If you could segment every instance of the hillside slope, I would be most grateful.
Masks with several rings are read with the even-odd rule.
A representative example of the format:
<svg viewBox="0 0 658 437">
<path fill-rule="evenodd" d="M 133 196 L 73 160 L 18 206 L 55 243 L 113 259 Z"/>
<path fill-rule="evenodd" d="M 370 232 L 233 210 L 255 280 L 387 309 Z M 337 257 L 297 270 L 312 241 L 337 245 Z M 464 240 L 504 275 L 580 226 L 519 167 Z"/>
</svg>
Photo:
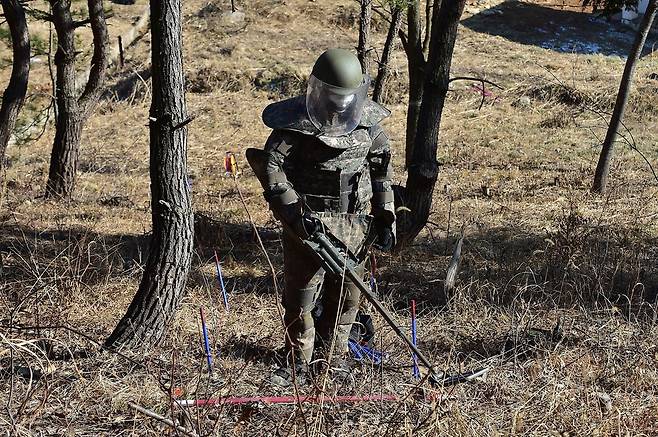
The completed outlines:
<svg viewBox="0 0 658 437">
<path fill-rule="evenodd" d="M 608 195 L 600 198 L 589 193 L 601 140 L 625 60 L 611 53 L 625 50 L 629 40 L 623 29 L 594 23 L 589 31 L 555 30 L 565 17 L 562 10 L 519 1 L 497 5 L 473 1 L 465 15 L 456 46 L 452 75 L 484 77 L 502 86 L 481 104 L 482 93 L 468 81 L 453 82 L 441 129 L 439 160 L 443 162 L 430 223 L 415 245 L 398 256 L 379 255 L 378 290 L 401 324 L 408 326 L 410 298 L 418 301 L 420 346 L 442 367 L 452 372 L 486 366 L 493 368 L 485 381 L 432 391 L 433 399 L 416 397 L 408 352 L 377 316 L 378 346 L 390 355 L 382 371 L 365 366 L 356 371 L 356 388 L 326 386 L 327 393 L 394 393 L 406 399 L 400 403 L 360 405 L 229 407 L 199 409 L 186 425 L 208 433 L 246 435 L 655 435 L 658 431 L 658 367 L 656 294 L 658 289 L 658 182 L 642 156 L 625 143 L 618 146 Z M 281 283 L 282 255 L 275 222 L 242 155 L 247 147 L 260 147 L 269 134 L 259 117 L 267 103 L 302 92 L 315 57 L 329 46 L 355 47 L 358 4 L 352 1 L 258 0 L 244 4 L 245 22 L 227 20 L 227 2 L 185 0 L 184 40 L 189 112 L 196 117 L 189 127 L 189 164 L 196 220 L 196 254 L 186 298 L 164 343 L 153 352 L 126 356 L 96 351 L 125 310 L 138 286 L 150 228 L 148 162 L 149 34 L 128 49 L 125 67 L 114 66 L 107 94 L 84 130 L 78 188 L 70 203 L 43 201 L 53 129 L 49 124 L 40 139 L 16 143 L 8 149 L 7 189 L 0 214 L 1 293 L 0 358 L 4 370 L 13 349 L 14 365 L 39 371 L 43 376 L 30 385 L 17 369 L 1 373 L 0 388 L 8 397 L 12 417 L 0 412 L 0 427 L 22 435 L 162 435 L 162 424 L 133 412 L 130 400 L 170 417 L 170 392 L 188 399 L 205 396 L 273 394 L 266 382 L 283 340 L 274 281 L 240 198 L 241 192 Z M 654 166 L 658 165 L 658 83 L 658 57 L 647 53 L 639 66 L 626 124 L 636 146 Z M 396 182 L 403 183 L 406 61 L 398 46 L 386 103 L 393 113 L 384 126 L 392 142 Z M 440 291 L 453 246 L 463 225 L 465 229 L 464 257 L 456 293 L 447 300 Z M 50 80 L 44 62 L 36 68 L 29 90 L 36 96 L 23 115 L 25 126 L 46 106 Z M 208 378 L 198 330 L 198 306 L 205 306 L 216 361 L 216 372 Z M 140 0 L 132 7 L 113 4 L 115 37 L 126 29 L 147 3 Z M 230 297 L 230 311 L 225 311 L 215 278 L 214 251 L 219 255 Z M 224 176 L 223 159 L 227 151 L 235 152 L 243 172 L 236 182 Z M 577 42 L 589 37 L 608 41 L 598 53 Z M 386 22 L 376 17 L 376 54 L 381 51 Z M 590 23 L 591 15 L 571 9 L 568 23 Z M 553 328 L 559 320 L 563 334 L 558 340 L 534 333 Z M 3 46 L 0 80 L 9 75 Z M 536 25 L 519 26 L 520 17 L 536 17 Z"/>
</svg>

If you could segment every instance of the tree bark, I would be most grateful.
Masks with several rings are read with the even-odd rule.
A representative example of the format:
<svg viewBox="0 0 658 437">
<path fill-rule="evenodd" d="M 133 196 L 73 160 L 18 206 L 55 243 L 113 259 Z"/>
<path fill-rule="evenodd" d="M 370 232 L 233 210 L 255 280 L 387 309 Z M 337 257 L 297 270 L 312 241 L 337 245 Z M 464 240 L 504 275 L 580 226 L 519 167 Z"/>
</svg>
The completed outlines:
<svg viewBox="0 0 658 437">
<path fill-rule="evenodd" d="M 399 5 L 394 5 L 393 8 L 391 20 L 378 68 L 378 72 L 373 93 L 373 100 L 379 103 L 381 100 L 383 92 L 389 73 L 389 64 L 395 40 L 399 31 L 402 19 L 402 9 Z"/>
<path fill-rule="evenodd" d="M 105 343 L 107 347 L 116 348 L 122 346 L 133 348 L 146 348 L 159 343 L 183 296 L 191 263 L 193 236 L 193 217 L 187 175 L 187 129 L 185 125 L 189 121 L 185 102 L 181 31 L 181 0 L 151 0 L 152 72 L 153 93 L 150 114 L 150 167 L 153 229 L 148 260 L 139 288 L 126 313 Z"/>
<path fill-rule="evenodd" d="M 56 132 L 51 155 L 49 174 L 45 194 L 47 198 L 69 198 L 74 190 L 82 128 L 100 98 L 106 74 L 108 61 L 108 32 L 104 14 L 102 0 L 87 0 L 94 45 L 94 52 L 92 57 L 89 78 L 81 95 L 77 96 L 75 64 L 75 29 L 80 25 L 73 20 L 70 9 L 71 0 L 50 0 L 54 25 L 57 35 L 58 47 L 55 55 L 56 75 L 56 99 L 57 113 Z"/>
<path fill-rule="evenodd" d="M 604 140 L 596 169 L 592 191 L 596 193 L 604 193 L 606 190 L 614 145 L 620 127 L 627 103 L 631 88 L 633 76 L 637 62 L 640 57 L 649 32 L 658 10 L 658 0 L 650 0 L 641 22 L 629 55 L 626 61 L 615 104 L 608 129 Z"/>
<path fill-rule="evenodd" d="M 3 94 L 2 103 L 0 110 L 0 175 L 0 179 L 4 178 L 6 148 L 24 102 L 27 90 L 30 68 L 30 42 L 27 24 L 23 7 L 18 0 L 2 0 L 1 3 L 4 15 L 10 30 L 13 53 L 13 60 L 11 76 L 7 87 Z"/>
<path fill-rule="evenodd" d="M 413 240 L 426 224 L 429 217 L 434 187 L 438 176 L 438 163 L 436 157 L 438 145 L 438 137 L 441 118 L 449 83 L 449 75 L 458 26 L 465 4 L 465 0 L 444 0 L 439 7 L 434 9 L 427 70 L 423 88 L 423 97 L 419 115 L 415 144 L 409 163 L 406 187 L 403 191 L 403 204 L 412 211 L 403 213 L 398 217 L 398 248 L 402 248 Z"/>
<path fill-rule="evenodd" d="M 423 42 L 422 47 L 423 53 L 426 57 L 428 55 L 430 35 L 431 35 L 431 26 L 433 11 L 435 4 L 435 0 L 426 0 L 425 9 L 425 30 Z M 440 4 L 440 0 L 436 0 Z"/>
<path fill-rule="evenodd" d="M 422 36 L 419 0 L 413 0 L 408 4 L 407 14 L 408 40 L 402 39 L 407 58 L 409 81 L 409 95 L 407 115 L 406 134 L 405 161 L 405 168 L 408 168 L 415 144 L 415 137 L 417 130 L 418 120 L 423 94 L 425 63 L 426 63 L 422 47 Z"/>
<path fill-rule="evenodd" d="M 361 0 L 360 3 L 361 7 L 359 25 L 359 39 L 357 49 L 357 54 L 358 58 L 361 63 L 363 73 L 368 73 L 370 65 L 368 53 L 369 51 L 369 41 L 371 24 L 372 14 L 372 0 Z"/>
</svg>

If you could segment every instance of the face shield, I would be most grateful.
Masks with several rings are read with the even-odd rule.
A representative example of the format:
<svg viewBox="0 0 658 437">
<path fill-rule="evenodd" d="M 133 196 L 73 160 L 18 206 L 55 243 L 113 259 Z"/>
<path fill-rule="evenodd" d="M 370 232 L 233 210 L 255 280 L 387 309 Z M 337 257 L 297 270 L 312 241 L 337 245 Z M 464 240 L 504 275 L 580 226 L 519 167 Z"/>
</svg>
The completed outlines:
<svg viewBox="0 0 658 437">
<path fill-rule="evenodd" d="M 370 82 L 369 76 L 365 75 L 362 83 L 357 89 L 351 89 L 333 86 L 321 81 L 311 74 L 308 85 L 306 100 L 306 107 L 309 118 L 318 130 L 324 135 L 336 137 L 349 133 L 357 127 L 360 121 Z"/>
</svg>

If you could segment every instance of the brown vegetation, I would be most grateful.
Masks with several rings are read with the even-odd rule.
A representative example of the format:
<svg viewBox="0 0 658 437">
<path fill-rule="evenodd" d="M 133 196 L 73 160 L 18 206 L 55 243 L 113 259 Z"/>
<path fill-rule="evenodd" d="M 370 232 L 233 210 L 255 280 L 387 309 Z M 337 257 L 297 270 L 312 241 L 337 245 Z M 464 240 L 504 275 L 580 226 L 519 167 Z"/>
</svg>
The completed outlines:
<svg viewBox="0 0 658 437">
<path fill-rule="evenodd" d="M 230 407 L 190 409 L 188 418 L 170 403 L 172 388 L 186 399 L 197 396 L 273 394 L 265 382 L 283 339 L 269 267 L 253 235 L 237 189 L 241 189 L 280 280 L 281 252 L 276 229 L 256 181 L 241 157 L 244 149 L 262 144 L 268 133 L 259 116 L 268 102 L 299 89 L 317 54 L 329 46 L 355 47 L 357 35 L 358 2 L 245 1 L 245 25 L 222 24 L 221 15 L 229 6 L 216 1 L 218 13 L 198 14 L 208 1 L 184 1 L 184 60 L 188 84 L 208 78 L 200 93 L 188 88 L 188 111 L 197 118 L 189 125 L 189 164 L 195 213 L 196 246 L 187 294 L 163 344 L 146 355 L 127 356 L 97 351 L 131 300 L 141 278 L 151 224 L 148 167 L 148 114 L 151 82 L 142 73 L 149 65 L 149 36 L 127 50 L 124 71 L 114 67 L 108 86 L 133 76 L 132 87 L 126 98 L 107 97 L 86 125 L 77 190 L 67 205 L 42 200 L 52 127 L 39 140 L 8 149 L 7 192 L 1 213 L 0 390 L 3 394 L 0 427 L 16 434 L 162 435 L 166 425 L 136 412 L 128 403 L 136 403 L 199 431 L 243 435 L 457 435 L 654 435 L 658 418 L 658 365 L 656 299 L 658 284 L 658 183 L 640 154 L 626 146 L 619 147 L 605 198 L 588 192 L 624 60 L 614 56 L 557 52 L 460 27 L 453 62 L 452 75 L 486 77 L 505 89 L 489 89 L 481 110 L 482 91 L 468 82 L 454 82 L 447 97 L 438 155 L 441 167 L 428 227 L 404 254 L 379 258 L 379 291 L 402 325 L 408 323 L 408 299 L 417 299 L 420 346 L 440 367 L 456 371 L 487 365 L 493 368 L 486 380 L 435 391 L 441 401 L 416 399 L 408 352 L 377 316 L 378 345 L 392 356 L 381 373 L 366 366 L 358 371 L 354 393 L 394 393 L 408 399 L 397 404 L 303 406 Z M 658 153 L 658 81 L 649 78 L 658 70 L 656 55 L 646 55 L 638 66 L 634 89 L 625 118 L 637 146 L 655 166 Z M 384 125 L 393 142 L 396 182 L 404 179 L 406 64 L 399 46 L 393 55 L 387 100 L 394 114 Z M 441 295 L 442 283 L 461 225 L 466 223 L 462 265 L 453 296 Z M 217 370 L 209 379 L 199 334 L 198 307 L 205 306 Z M 133 6 L 113 5 L 110 32 L 117 32 L 144 8 L 144 0 Z M 225 312 L 214 277 L 213 252 L 218 250 L 231 300 L 231 312 Z M 227 149 L 236 153 L 243 172 L 237 183 L 224 177 L 223 158 Z M 33 64 L 29 94 L 49 87 L 47 64 Z M 25 127 L 47 102 L 32 97 L 21 117 Z M 5 84 L 9 74 L 4 45 L 0 52 L 0 78 Z M 374 46 L 384 44 L 386 25 L 372 32 Z M 562 336 L 541 335 L 553 329 L 560 320 Z"/>
</svg>

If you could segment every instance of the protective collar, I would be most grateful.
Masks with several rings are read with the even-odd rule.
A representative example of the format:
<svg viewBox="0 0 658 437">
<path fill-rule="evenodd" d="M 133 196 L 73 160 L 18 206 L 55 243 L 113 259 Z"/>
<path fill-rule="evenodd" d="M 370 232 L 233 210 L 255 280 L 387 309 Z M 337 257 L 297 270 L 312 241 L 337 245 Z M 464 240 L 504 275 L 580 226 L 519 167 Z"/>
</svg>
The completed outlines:
<svg viewBox="0 0 658 437">
<path fill-rule="evenodd" d="M 349 148 L 353 143 L 350 138 L 351 134 L 338 137 L 332 137 L 322 134 L 313 124 L 309 119 L 305 105 L 305 96 L 298 96 L 268 105 L 263 112 L 262 119 L 265 125 L 272 129 L 293 131 L 317 137 L 321 141 L 328 146 L 333 148 L 344 149 Z M 381 105 L 369 99 L 365 103 L 360 121 L 358 127 L 368 128 L 374 126 L 390 115 L 390 111 Z"/>
</svg>

